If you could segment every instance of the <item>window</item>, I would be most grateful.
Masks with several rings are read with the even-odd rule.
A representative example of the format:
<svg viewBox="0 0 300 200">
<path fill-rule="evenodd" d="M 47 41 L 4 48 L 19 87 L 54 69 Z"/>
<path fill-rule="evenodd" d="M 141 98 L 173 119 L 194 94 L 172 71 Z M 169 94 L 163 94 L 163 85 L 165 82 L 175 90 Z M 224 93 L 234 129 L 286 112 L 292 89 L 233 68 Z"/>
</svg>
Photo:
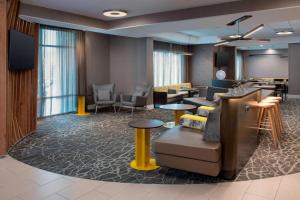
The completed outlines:
<svg viewBox="0 0 300 200">
<path fill-rule="evenodd" d="M 154 63 L 153 61 L 154 67 L 154 87 L 181 83 L 184 81 L 185 73 L 185 56 L 181 54 L 172 52 L 173 51 L 154 51 L 154 56 L 153 54 Z"/>
<path fill-rule="evenodd" d="M 41 25 L 40 32 L 39 61 L 38 88 L 38 117 L 42 117 L 76 111 L 77 97 L 77 75 L 76 52 L 76 32 L 71 30 L 42 26 Z"/>
</svg>

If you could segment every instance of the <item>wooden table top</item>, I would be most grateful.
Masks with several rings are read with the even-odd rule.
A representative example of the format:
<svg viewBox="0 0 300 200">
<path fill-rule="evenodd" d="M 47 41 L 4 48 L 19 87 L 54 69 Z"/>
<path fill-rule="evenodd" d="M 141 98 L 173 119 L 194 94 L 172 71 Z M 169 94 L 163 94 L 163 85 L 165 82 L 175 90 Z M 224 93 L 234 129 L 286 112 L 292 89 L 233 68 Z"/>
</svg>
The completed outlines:
<svg viewBox="0 0 300 200">
<path fill-rule="evenodd" d="M 160 107 L 161 109 L 170 110 L 180 111 L 183 110 L 181 111 L 188 110 L 192 110 L 196 108 L 196 106 L 188 104 L 167 104 L 165 105 L 161 105 Z"/>
<path fill-rule="evenodd" d="M 160 120 L 152 119 L 142 119 L 138 120 L 135 120 L 128 123 L 129 126 L 133 128 L 146 128 L 144 129 L 156 128 L 160 127 L 165 123 Z"/>
</svg>

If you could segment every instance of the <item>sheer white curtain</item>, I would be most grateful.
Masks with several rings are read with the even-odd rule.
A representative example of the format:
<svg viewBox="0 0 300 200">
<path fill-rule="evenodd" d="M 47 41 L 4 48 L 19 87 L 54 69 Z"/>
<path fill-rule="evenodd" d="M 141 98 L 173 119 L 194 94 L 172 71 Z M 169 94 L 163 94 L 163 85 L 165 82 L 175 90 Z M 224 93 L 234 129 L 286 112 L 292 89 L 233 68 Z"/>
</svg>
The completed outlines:
<svg viewBox="0 0 300 200">
<path fill-rule="evenodd" d="M 154 87 L 181 83 L 184 81 L 185 71 L 185 56 L 181 54 L 176 53 L 169 51 L 154 51 L 153 59 L 154 59 L 153 63 L 154 67 Z"/>
<path fill-rule="evenodd" d="M 77 86 L 78 68 L 76 60 L 76 33 L 75 31 L 58 28 L 43 26 L 41 26 L 40 31 L 39 63 L 38 88 L 38 111 L 37 116 L 41 117 L 64 113 L 76 111 L 77 99 Z"/>
<path fill-rule="evenodd" d="M 239 51 L 237 51 L 236 56 L 235 74 L 235 79 L 238 80 L 242 80 L 243 78 L 243 60 L 242 53 Z"/>
</svg>

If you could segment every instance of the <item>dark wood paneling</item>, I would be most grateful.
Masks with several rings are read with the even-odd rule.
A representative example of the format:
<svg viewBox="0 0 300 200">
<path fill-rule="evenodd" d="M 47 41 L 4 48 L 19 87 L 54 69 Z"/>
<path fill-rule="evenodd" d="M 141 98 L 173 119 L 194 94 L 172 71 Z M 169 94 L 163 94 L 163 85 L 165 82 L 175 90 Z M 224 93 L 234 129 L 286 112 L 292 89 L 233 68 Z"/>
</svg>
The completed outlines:
<svg viewBox="0 0 300 200">
<path fill-rule="evenodd" d="M 0 95 L 0 146 L 0 154 L 3 154 L 6 150 L 7 145 L 6 134 L 6 80 L 7 60 L 7 48 L 4 48 L 7 46 L 7 42 L 6 21 L 6 9 L 7 5 L 6 4 L 6 0 L 0 0 Z"/>
<path fill-rule="evenodd" d="M 6 150 L 18 141 L 25 136 L 29 134 L 36 129 L 36 115 L 37 93 L 37 76 L 38 54 L 38 25 L 30 23 L 18 18 L 19 0 L 8 0 L 6 8 L 7 18 L 7 25 L 5 29 L 7 35 L 7 30 L 12 29 L 31 35 L 35 37 L 36 52 L 35 53 L 35 64 L 34 69 L 30 70 L 18 71 L 13 71 L 7 70 L 9 66 L 5 66 L 6 78 L 6 129 L 4 130 L 5 138 L 4 137 L 5 142 L 0 144 L 3 150 Z M 3 151 L 0 153 L 4 153 Z"/>
</svg>

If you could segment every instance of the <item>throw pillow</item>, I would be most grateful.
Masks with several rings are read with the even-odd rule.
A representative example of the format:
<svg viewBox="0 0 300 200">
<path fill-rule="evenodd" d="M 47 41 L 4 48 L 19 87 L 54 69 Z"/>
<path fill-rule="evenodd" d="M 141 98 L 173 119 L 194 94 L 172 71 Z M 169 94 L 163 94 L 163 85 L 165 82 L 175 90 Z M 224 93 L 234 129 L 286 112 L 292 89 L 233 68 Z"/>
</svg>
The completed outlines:
<svg viewBox="0 0 300 200">
<path fill-rule="evenodd" d="M 216 108 L 216 109 L 210 112 L 209 113 L 207 120 L 203 137 L 203 140 L 209 142 L 220 142 L 220 124 L 221 110 L 220 108 Z"/>
<path fill-rule="evenodd" d="M 99 89 L 97 93 L 98 100 L 101 101 L 110 101 L 111 97 L 110 99 L 111 94 L 110 90 L 101 90 Z"/>
<path fill-rule="evenodd" d="M 216 107 L 204 106 L 200 106 L 197 110 L 197 115 L 205 117 L 208 117 L 209 113 L 210 112 L 214 110 L 215 108 Z"/>
<path fill-rule="evenodd" d="M 188 114 L 186 114 L 180 117 L 180 123 L 182 126 L 191 128 L 198 129 L 202 131 L 205 129 L 205 126 L 207 119 L 208 118 L 204 117 Z"/>
</svg>

